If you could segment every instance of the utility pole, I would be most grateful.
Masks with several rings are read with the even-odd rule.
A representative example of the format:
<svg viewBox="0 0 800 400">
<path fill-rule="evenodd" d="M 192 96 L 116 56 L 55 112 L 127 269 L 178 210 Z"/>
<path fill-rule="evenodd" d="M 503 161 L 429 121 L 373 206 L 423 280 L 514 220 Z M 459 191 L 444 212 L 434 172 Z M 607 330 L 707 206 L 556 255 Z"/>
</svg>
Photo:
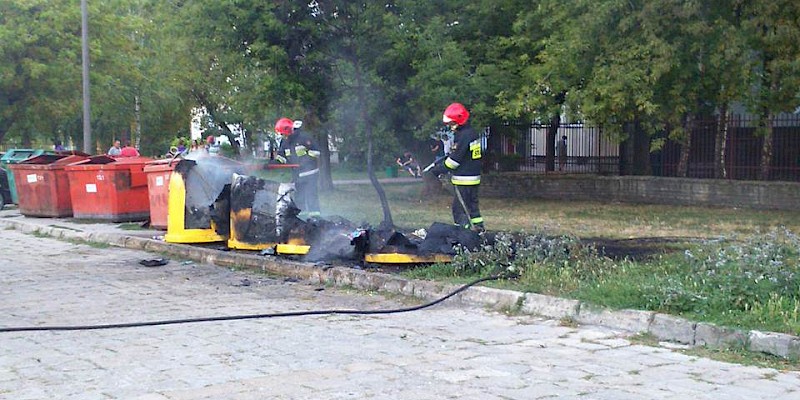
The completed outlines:
<svg viewBox="0 0 800 400">
<path fill-rule="evenodd" d="M 87 0 L 81 0 L 82 28 L 82 72 L 83 94 L 83 151 L 88 154 L 93 154 L 91 147 L 91 133 L 90 118 L 91 114 L 90 109 L 90 100 L 89 65 L 88 29 L 88 13 Z"/>
</svg>

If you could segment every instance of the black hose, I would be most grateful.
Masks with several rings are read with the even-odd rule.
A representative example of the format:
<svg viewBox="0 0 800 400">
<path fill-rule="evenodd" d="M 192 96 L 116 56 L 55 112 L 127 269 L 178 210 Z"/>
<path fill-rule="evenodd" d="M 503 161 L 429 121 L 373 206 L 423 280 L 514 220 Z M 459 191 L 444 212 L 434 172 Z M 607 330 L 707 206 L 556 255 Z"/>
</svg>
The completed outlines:
<svg viewBox="0 0 800 400">
<path fill-rule="evenodd" d="M 13 332 L 58 331 L 73 331 L 129 328 L 151 326 L 183 324 L 202 322 L 257 319 L 304 316 L 317 315 L 368 315 L 401 313 L 415 311 L 430 307 L 440 303 L 462 292 L 468 288 L 482 282 L 500 279 L 502 275 L 494 275 L 475 280 L 462 286 L 450 293 L 438 299 L 421 305 L 403 308 L 379 310 L 315 310 L 277 313 L 251 314 L 227 316 L 207 317 L 140 322 L 94 325 L 52 326 L 14 327 L 0 328 L 0 333 Z"/>
</svg>

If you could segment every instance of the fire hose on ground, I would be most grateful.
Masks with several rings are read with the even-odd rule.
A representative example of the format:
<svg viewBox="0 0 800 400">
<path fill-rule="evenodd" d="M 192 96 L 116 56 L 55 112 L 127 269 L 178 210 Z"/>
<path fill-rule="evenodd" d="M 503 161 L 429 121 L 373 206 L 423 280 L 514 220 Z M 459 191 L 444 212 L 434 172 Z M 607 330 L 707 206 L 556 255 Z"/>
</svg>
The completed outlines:
<svg viewBox="0 0 800 400">
<path fill-rule="evenodd" d="M 8 327 L 0 328 L 0 333 L 50 331 L 77 331 L 100 330 L 130 328 L 154 326 L 173 325 L 206 322 L 211 322 L 291 317 L 323 315 L 381 315 L 403 313 L 421 310 L 439 304 L 452 297 L 479 283 L 489 281 L 501 279 L 507 277 L 508 271 L 474 280 L 460 287 L 446 295 L 430 302 L 415 306 L 391 309 L 365 310 L 332 309 L 328 310 L 315 310 L 288 312 L 220 316 L 148 321 L 124 323 L 89 325 Z"/>
</svg>

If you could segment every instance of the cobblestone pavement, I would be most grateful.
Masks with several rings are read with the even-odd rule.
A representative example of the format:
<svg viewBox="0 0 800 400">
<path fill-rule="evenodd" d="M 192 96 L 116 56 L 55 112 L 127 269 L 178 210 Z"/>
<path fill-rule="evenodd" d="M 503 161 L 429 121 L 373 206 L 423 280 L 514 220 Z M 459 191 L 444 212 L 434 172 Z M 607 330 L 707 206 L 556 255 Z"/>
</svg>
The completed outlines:
<svg viewBox="0 0 800 400">
<path fill-rule="evenodd" d="M 446 304 L 411 313 L 369 316 L 322 316 L 202 323 L 126 329 L 64 332 L 0 333 L 0 398 L 5 399 L 412 399 L 538 399 L 547 398 L 626 399 L 800 399 L 800 374 L 724 363 L 630 343 L 623 333 L 594 327 L 566 327 L 553 320 L 507 316 L 476 309 L 460 308 Z M 167 266 L 148 268 L 137 263 L 160 255 L 118 248 L 100 248 L 29 235 L 13 230 L 1 230 L 0 235 L 0 327 L 113 323 L 210 316 L 339 308 L 377 309 L 408 305 L 408 300 L 320 287 L 286 279 L 173 260 Z"/>
</svg>

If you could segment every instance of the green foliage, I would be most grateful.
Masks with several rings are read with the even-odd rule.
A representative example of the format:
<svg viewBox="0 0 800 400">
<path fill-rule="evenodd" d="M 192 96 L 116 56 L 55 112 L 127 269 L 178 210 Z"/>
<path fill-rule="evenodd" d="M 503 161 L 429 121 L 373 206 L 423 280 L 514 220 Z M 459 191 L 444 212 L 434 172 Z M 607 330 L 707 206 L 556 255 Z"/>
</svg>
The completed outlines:
<svg viewBox="0 0 800 400">
<path fill-rule="evenodd" d="M 365 133 L 370 130 L 377 143 L 372 150 L 377 160 L 384 161 L 403 149 L 414 148 L 440 127 L 441 110 L 450 102 L 461 101 L 470 109 L 475 127 L 506 119 L 547 121 L 560 115 L 604 125 L 604 133 L 624 139 L 623 125 L 635 120 L 650 133 L 666 129 L 675 138 L 685 137 L 687 123 L 696 115 L 706 115 L 737 100 L 762 117 L 795 110 L 800 102 L 800 29 L 797 24 L 800 8 L 796 1 L 780 0 L 766 4 L 729 1 L 718 2 L 589 0 L 563 1 L 479 0 L 471 2 L 402 0 L 386 3 L 335 0 L 310 3 L 200 0 L 194 1 L 112 0 L 89 3 L 93 135 L 103 148 L 114 138 L 142 130 L 140 145 L 145 154 L 163 152 L 167 137 L 187 135 L 191 109 L 203 106 L 209 111 L 209 123 L 225 135 L 228 124 L 242 125 L 249 138 L 263 138 L 281 115 L 304 120 L 310 133 L 333 137 L 343 158 L 355 165 L 366 164 Z M 50 143 L 54 138 L 81 143 L 80 11 L 73 1 L 9 0 L 0 3 L 0 130 L 0 141 Z M 766 123 L 758 132 L 769 135 Z"/>
<path fill-rule="evenodd" d="M 598 271 L 604 271 L 605 259 L 598 257 L 595 248 L 581 244 L 578 238 L 569 235 L 549 236 L 543 232 L 514 234 L 498 233 L 492 245 L 483 245 L 478 251 L 472 252 L 459 247 L 452 263 L 456 273 L 464 275 L 486 275 L 500 271 L 506 271 L 526 281 L 535 276 L 538 281 L 537 290 L 548 292 L 556 289 L 573 288 L 577 286 L 579 281 L 592 279 Z"/>
<path fill-rule="evenodd" d="M 226 157 L 233 159 L 239 159 L 240 155 L 236 148 L 235 148 L 231 145 L 227 143 L 222 143 L 220 146 L 220 154 Z"/>
<path fill-rule="evenodd" d="M 699 315 L 713 315 L 718 320 L 729 323 L 760 324 L 771 326 L 788 325 L 795 333 L 800 332 L 800 276 L 800 237 L 784 229 L 750 237 L 741 243 L 711 243 L 685 252 L 682 265 L 687 275 L 669 279 L 666 283 L 653 288 L 653 298 L 649 300 L 653 307 L 670 311 Z"/>
<path fill-rule="evenodd" d="M 9 133 L 18 138 L 25 140 L 25 136 L 37 131 L 48 131 L 78 113 L 80 97 L 80 68 L 76 61 L 80 61 L 80 31 L 75 31 L 74 27 L 80 27 L 79 7 L 74 7 L 73 2 L 61 0 L 51 1 L 30 1 L 13 0 L 0 2 L 0 57 L 3 61 L 0 65 L 0 142 Z"/>
<path fill-rule="evenodd" d="M 499 233 L 493 246 L 486 245 L 474 252 L 459 249 L 451 265 L 422 269 L 413 274 L 418 277 L 462 277 L 485 276 L 506 270 L 518 277 L 508 283 L 511 287 L 541 293 L 572 297 L 596 304 L 619 308 L 637 308 L 681 315 L 691 318 L 740 328 L 769 330 L 797 334 L 800 330 L 800 237 L 784 228 L 750 236 L 741 242 L 710 241 L 681 252 L 659 256 L 648 261 L 614 260 L 599 256 L 595 249 L 570 236 L 550 236 L 543 233 L 513 235 L 508 233 Z"/>
</svg>

